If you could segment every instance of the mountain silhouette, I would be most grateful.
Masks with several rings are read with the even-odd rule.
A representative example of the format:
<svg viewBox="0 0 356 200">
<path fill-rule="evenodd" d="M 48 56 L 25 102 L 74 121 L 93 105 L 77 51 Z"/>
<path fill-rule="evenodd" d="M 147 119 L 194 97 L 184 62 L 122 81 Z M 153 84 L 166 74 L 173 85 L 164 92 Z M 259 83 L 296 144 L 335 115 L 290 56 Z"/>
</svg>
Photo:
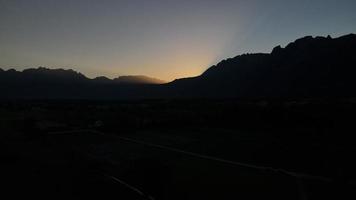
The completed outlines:
<svg viewBox="0 0 356 200">
<path fill-rule="evenodd" d="M 308 36 L 297 40 L 289 44 L 284 48 L 278 46 L 274 48 L 270 54 L 247 54 L 224 60 L 204 72 L 201 76 L 177 80 L 169 84 L 171 88 L 174 88 L 177 96 L 216 97 L 264 98 L 263 97 L 281 98 L 298 97 L 324 97 L 355 96 L 356 77 L 356 35 L 350 34 L 334 39 L 330 37 L 315 37 Z"/>
<path fill-rule="evenodd" d="M 121 97 L 125 98 L 125 94 L 129 95 L 131 88 L 135 88 L 139 85 L 163 84 L 165 82 L 161 80 L 141 75 L 137 76 L 122 76 L 112 79 L 102 76 L 92 79 L 88 78 L 82 74 L 71 69 L 50 69 L 42 67 L 34 68 L 26 69 L 21 72 L 14 69 L 4 70 L 0 68 L 0 87 L 1 91 L 0 98 L 10 99 L 14 98 L 25 99 L 31 99 L 35 98 L 46 99 L 54 99 L 58 98 L 63 99 L 93 99 L 104 99 L 117 98 Z"/>
<path fill-rule="evenodd" d="M 160 84 L 167 83 L 164 81 L 159 79 L 153 78 L 146 76 L 140 75 L 134 76 L 130 75 L 132 76 L 121 76 L 117 78 L 116 78 L 112 80 L 118 83 L 135 84 Z"/>
<path fill-rule="evenodd" d="M 269 53 L 245 54 L 224 60 L 206 70 L 201 76 L 179 79 L 166 84 L 160 80 L 143 76 L 122 76 L 112 80 L 105 77 L 98 77 L 94 79 L 89 79 L 82 74 L 72 70 L 40 68 L 34 69 L 28 69 L 21 72 L 12 69 L 5 71 L 0 69 L 0 89 L 4 92 L 0 93 L 0 98 L 52 98 L 75 99 L 114 99 L 137 98 L 287 98 L 338 97 L 355 97 L 356 75 L 356 34 L 349 34 L 338 38 L 306 36 L 291 43 L 285 47 L 277 46 Z"/>
</svg>

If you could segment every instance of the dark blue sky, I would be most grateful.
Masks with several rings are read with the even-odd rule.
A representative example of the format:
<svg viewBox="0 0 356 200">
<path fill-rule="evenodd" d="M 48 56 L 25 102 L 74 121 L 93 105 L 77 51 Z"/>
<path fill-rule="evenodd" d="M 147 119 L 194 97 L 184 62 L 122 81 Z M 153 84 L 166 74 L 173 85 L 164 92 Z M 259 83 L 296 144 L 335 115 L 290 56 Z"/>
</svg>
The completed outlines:
<svg viewBox="0 0 356 200">
<path fill-rule="evenodd" d="M 0 0 L 0 67 L 20 69 L 39 66 L 72 68 L 82 72 L 90 77 L 105 75 L 111 77 L 127 74 L 143 74 L 167 80 L 171 80 L 175 78 L 198 75 L 210 66 L 222 59 L 244 53 L 263 52 L 270 52 L 273 47 L 280 44 L 285 45 L 289 42 L 306 35 L 330 35 L 334 37 L 350 33 L 356 33 L 356 0 L 300 0 L 296 1 L 286 0 L 183 0 L 176 1 L 164 0 L 10 0 Z"/>
</svg>

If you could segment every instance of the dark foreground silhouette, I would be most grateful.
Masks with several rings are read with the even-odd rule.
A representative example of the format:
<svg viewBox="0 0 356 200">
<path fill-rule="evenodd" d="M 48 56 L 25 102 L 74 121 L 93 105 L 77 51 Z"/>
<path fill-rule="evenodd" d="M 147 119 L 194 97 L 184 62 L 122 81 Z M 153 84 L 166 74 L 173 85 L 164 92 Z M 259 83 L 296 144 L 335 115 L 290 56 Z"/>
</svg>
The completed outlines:
<svg viewBox="0 0 356 200">
<path fill-rule="evenodd" d="M 0 182 L 3 186 L 1 190 L 3 195 L 8 194 L 15 198 L 33 197 L 47 199 L 82 199 L 93 198 L 116 199 L 187 199 L 282 199 L 354 199 L 356 188 L 355 157 L 356 147 L 354 138 L 356 105 L 355 99 L 326 100 L 322 99 L 306 99 L 297 101 L 274 100 L 252 101 L 220 100 L 161 100 L 139 101 L 3 101 L 0 105 Z"/>
<path fill-rule="evenodd" d="M 292 98 L 325 97 L 355 97 L 356 76 L 356 35 L 351 34 L 333 39 L 329 37 L 305 37 L 288 44 L 285 48 L 275 47 L 270 54 L 248 54 L 225 60 L 210 68 L 200 76 L 176 80 L 170 83 L 166 84 L 159 80 L 142 76 L 127 77 L 111 80 L 104 77 L 99 77 L 92 80 L 79 73 L 69 70 L 30 69 L 23 72 L 18 72 L 14 70 L 0 71 L 0 85 L 1 89 L 0 98 L 11 99 L 127 99 L 184 98 L 245 98 L 249 99 L 260 98 Z"/>
</svg>

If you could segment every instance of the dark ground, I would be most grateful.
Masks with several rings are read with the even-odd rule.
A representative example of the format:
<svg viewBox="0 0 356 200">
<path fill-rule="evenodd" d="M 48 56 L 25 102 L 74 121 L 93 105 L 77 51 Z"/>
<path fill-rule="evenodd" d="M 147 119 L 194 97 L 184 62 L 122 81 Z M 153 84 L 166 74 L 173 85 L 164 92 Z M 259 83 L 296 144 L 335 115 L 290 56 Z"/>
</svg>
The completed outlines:
<svg viewBox="0 0 356 200">
<path fill-rule="evenodd" d="M 32 197 L 56 199 L 85 199 L 89 198 L 112 199 L 267 199 L 353 199 L 356 187 L 355 158 L 356 147 L 354 138 L 355 128 L 356 99 L 322 100 L 318 99 L 278 100 L 274 99 L 253 101 L 217 100 L 167 100 L 103 102 L 85 101 L 21 101 L 1 102 L 0 109 L 1 147 L 0 152 L 2 195 L 8 194 L 14 197 Z"/>
</svg>

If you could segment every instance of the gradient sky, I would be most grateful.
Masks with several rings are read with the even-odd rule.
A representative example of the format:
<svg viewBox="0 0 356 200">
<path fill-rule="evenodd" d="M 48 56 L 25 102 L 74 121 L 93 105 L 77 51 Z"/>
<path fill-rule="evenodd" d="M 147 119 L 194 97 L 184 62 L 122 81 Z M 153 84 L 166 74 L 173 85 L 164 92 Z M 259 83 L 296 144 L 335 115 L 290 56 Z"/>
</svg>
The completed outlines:
<svg viewBox="0 0 356 200">
<path fill-rule="evenodd" d="M 74 0 L 0 0 L 0 68 L 14 68 L 20 70 L 30 67 L 46 66 L 52 68 L 71 68 L 81 72 L 90 77 L 104 75 L 112 78 L 121 75 L 133 75 L 142 74 L 166 80 L 198 75 L 209 67 L 223 59 L 245 53 L 270 52 L 273 47 L 280 44 L 284 46 L 289 42 L 306 35 L 330 35 L 334 37 L 350 33 L 356 33 L 356 0 L 206 0 Z"/>
</svg>

